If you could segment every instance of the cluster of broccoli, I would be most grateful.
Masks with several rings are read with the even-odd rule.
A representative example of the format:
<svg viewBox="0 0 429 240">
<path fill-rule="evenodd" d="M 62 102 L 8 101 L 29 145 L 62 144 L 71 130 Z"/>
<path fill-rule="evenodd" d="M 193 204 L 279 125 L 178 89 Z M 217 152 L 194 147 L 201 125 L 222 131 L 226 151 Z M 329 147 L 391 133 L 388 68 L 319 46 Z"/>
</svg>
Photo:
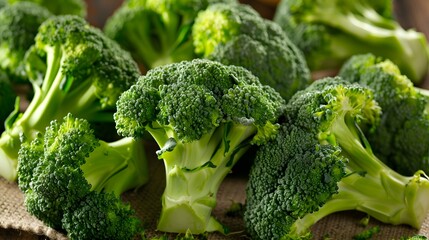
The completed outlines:
<svg viewBox="0 0 429 240">
<path fill-rule="evenodd" d="M 364 54 L 370 52 L 374 54 L 391 60 L 400 68 L 402 73 L 406 75 L 415 83 L 421 83 L 429 68 L 429 59 L 426 36 L 422 33 L 411 29 L 407 30 L 402 27 L 394 17 L 393 0 L 378 0 L 374 1 L 366 0 L 345 1 L 337 0 L 281 0 L 277 8 L 273 20 L 283 28 L 291 39 L 303 52 L 311 70 L 332 69 L 338 69 L 350 57 L 357 54 Z"/>
<path fill-rule="evenodd" d="M 71 239 L 93 239 L 101 234 L 107 239 L 130 239 L 141 232 L 142 224 L 128 204 L 122 202 L 120 195 L 125 191 L 139 187 L 148 181 L 148 169 L 144 145 L 140 139 L 118 137 L 113 141 L 102 140 L 106 133 L 115 132 L 113 115 L 116 110 L 116 102 L 121 94 L 135 83 L 141 74 L 137 64 L 129 54 L 100 30 L 93 27 L 83 18 L 85 10 L 83 1 L 36 1 L 32 2 L 8 1 L 0 10 L 0 57 L 2 61 L 0 72 L 0 104 L 2 108 L 0 119 L 4 124 L 0 138 L 0 176 L 9 181 L 17 181 L 25 197 L 24 202 L 28 212 L 43 221 L 46 225 L 65 232 Z M 102 132 L 95 132 L 95 126 L 106 126 Z M 17 92 L 21 85 L 25 85 L 28 92 Z"/>
<path fill-rule="evenodd" d="M 302 53 L 289 39 L 279 25 L 270 20 L 265 19 L 249 5 L 241 4 L 233 0 L 213 0 L 196 1 L 192 2 L 192 6 L 185 7 L 182 1 L 165 0 L 159 1 L 147 1 L 131 0 L 125 2 L 108 20 L 104 29 L 106 35 L 117 41 L 126 49 L 133 53 L 134 59 L 142 65 L 146 70 L 167 64 L 198 58 L 202 58 L 220 62 L 226 65 L 233 65 L 245 67 L 258 77 L 262 83 L 270 86 L 277 90 L 285 99 L 289 99 L 295 92 L 304 88 L 310 83 L 311 78 L 309 69 Z"/>
<path fill-rule="evenodd" d="M 0 120 L 4 124 L 0 140 L 0 176 L 9 181 L 16 181 L 25 198 L 24 203 L 28 212 L 53 228 L 63 232 L 72 239 L 130 239 L 144 235 L 144 224 L 129 204 L 121 200 L 122 193 L 150 183 L 145 141 L 157 143 L 156 156 L 164 162 L 166 186 L 160 200 L 162 207 L 157 223 L 157 231 L 178 234 L 176 239 L 194 239 L 194 235 L 217 231 L 228 235 L 229 229 L 212 215 L 217 202 L 217 193 L 222 182 L 240 160 L 250 169 L 243 215 L 246 231 L 251 239 L 312 239 L 311 226 L 329 214 L 346 210 L 359 210 L 387 224 L 405 224 L 419 229 L 429 210 L 429 178 L 425 172 L 429 172 L 429 91 L 415 86 L 427 72 L 429 60 L 423 34 L 402 29 L 394 19 L 391 1 L 331 1 L 282 0 L 273 20 L 265 19 L 249 6 L 233 0 L 126 0 L 107 21 L 104 29 L 98 29 L 86 22 L 86 4 L 79 0 L 55 1 L 6 1 L 0 1 Z M 339 68 L 335 76 L 312 80 L 311 71 L 332 67 Z M 29 90 L 23 94 L 16 91 L 21 84 Z M 376 234 L 378 228 L 364 233 L 360 237 Z"/>
</svg>

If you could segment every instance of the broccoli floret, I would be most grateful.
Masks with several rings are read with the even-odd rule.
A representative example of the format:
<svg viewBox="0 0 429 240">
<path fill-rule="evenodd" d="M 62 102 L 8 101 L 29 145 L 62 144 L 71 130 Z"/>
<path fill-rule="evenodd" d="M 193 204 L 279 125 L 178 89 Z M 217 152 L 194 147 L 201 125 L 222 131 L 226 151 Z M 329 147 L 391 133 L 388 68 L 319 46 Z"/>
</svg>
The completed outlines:
<svg viewBox="0 0 429 240">
<path fill-rule="evenodd" d="M 250 71 L 238 66 L 227 66 L 217 62 L 203 59 L 197 59 L 166 65 L 152 69 L 128 90 L 123 93 L 117 103 L 117 111 L 114 116 L 119 135 L 139 138 L 146 130 L 153 136 L 160 148 L 157 152 L 159 158 L 164 160 L 166 175 L 166 186 L 162 198 L 162 209 L 157 228 L 162 231 L 184 233 L 189 229 L 194 234 L 215 231 L 224 232 L 228 231 L 210 214 L 216 204 L 216 193 L 222 181 L 242 155 L 253 144 L 262 144 L 275 135 L 278 127 L 276 122 L 283 109 L 285 102 L 273 88 L 262 84 Z"/>
<path fill-rule="evenodd" d="M 425 90 L 413 86 L 411 80 L 401 73 L 398 67 L 391 61 L 381 57 L 377 57 L 372 54 L 355 55 L 347 61 L 341 69 L 339 75 L 350 82 L 356 82 L 373 90 L 375 99 L 379 104 L 382 109 L 382 114 L 380 126 L 374 131 L 366 131 L 365 134 L 373 149 L 376 156 L 400 173 L 409 175 L 418 170 L 429 172 L 428 162 L 429 158 L 429 114 L 428 110 L 429 102 L 429 96 L 425 94 Z"/>
<path fill-rule="evenodd" d="M 353 240 L 368 240 L 372 239 L 372 237 L 380 232 L 380 227 L 378 226 L 374 226 L 359 233 L 354 236 L 353 235 Z"/>
<path fill-rule="evenodd" d="M 249 5 L 243 4 L 234 4 L 218 3 L 210 6 L 205 10 L 200 12 L 195 20 L 192 32 L 193 41 L 197 56 L 220 62 L 227 65 L 235 65 L 245 67 L 258 77 L 263 84 L 267 84 L 275 89 L 287 100 L 297 91 L 306 87 L 310 82 L 311 78 L 309 70 L 302 53 L 289 39 L 281 28 L 275 23 L 269 20 L 263 18 L 253 9 Z"/>
<path fill-rule="evenodd" d="M 412 29 L 406 30 L 394 19 L 388 16 L 387 11 L 392 8 L 392 1 L 384 0 L 380 1 L 358 0 L 345 2 L 337 0 L 322 1 L 304 0 L 282 0 L 277 8 L 274 19 L 287 33 L 295 44 L 303 51 L 309 66 L 311 70 L 330 69 L 338 70 L 347 59 L 356 54 L 372 53 L 390 59 L 398 65 L 402 72 L 406 75 L 415 83 L 421 82 L 428 71 L 429 61 L 425 35 Z"/>
<path fill-rule="evenodd" d="M 39 5 L 45 8 L 55 15 L 76 15 L 81 17 L 85 17 L 86 15 L 86 7 L 87 9 L 86 2 L 83 0 L 54 0 L 56 1 L 48 0 L 5 0 L 10 4 L 15 4 L 21 2 L 31 2 Z"/>
<path fill-rule="evenodd" d="M 0 175 L 13 182 L 16 178 L 16 162 L 19 148 L 22 139 L 32 140 L 38 132 L 43 132 L 52 119 L 61 119 L 69 113 L 92 122 L 113 122 L 113 113 L 116 109 L 116 102 L 120 94 L 136 82 L 140 74 L 138 67 L 129 54 L 123 50 L 112 40 L 104 36 L 101 31 L 89 26 L 87 22 L 78 16 L 65 15 L 51 17 L 41 25 L 35 39 L 35 44 L 27 51 L 25 60 L 26 70 L 34 90 L 34 95 L 25 111 L 17 116 L 0 138 Z"/>
<path fill-rule="evenodd" d="M 23 62 L 26 51 L 34 44 L 34 39 L 38 31 L 39 26 L 48 18 L 52 15 L 48 10 L 34 3 L 28 2 L 20 2 L 15 4 L 6 6 L 0 9 L 0 68 L 7 72 L 11 79 L 11 81 L 18 82 L 25 82 L 27 78 L 26 76 Z"/>
<path fill-rule="evenodd" d="M 0 123 L 5 123 L 5 124 L 0 125 L 0 133 L 1 133 L 5 130 L 4 126 L 6 125 L 6 118 L 7 119 L 9 115 L 11 115 L 15 108 L 19 108 L 19 106 L 16 106 L 16 99 L 17 95 L 14 90 L 10 81 L 7 74 L 1 71 L 0 72 L 0 110 L 1 108 L 0 115 Z"/>
<path fill-rule="evenodd" d="M 136 60 L 147 70 L 162 65 L 195 58 L 194 50 L 191 39 L 191 27 L 198 12 L 204 9 L 213 2 L 236 1 L 234 0 L 199 0 L 195 1 L 151 0 L 147 1 L 139 0 L 130 0 L 124 2 L 121 6 L 106 22 L 104 29 L 106 35 L 117 41 L 124 48 L 131 52 Z"/>
<path fill-rule="evenodd" d="M 122 202 L 119 195 L 126 191 L 140 186 L 148 181 L 148 170 L 144 152 L 144 146 L 141 141 L 130 138 L 123 138 L 117 141 L 108 143 L 96 138 L 89 122 L 84 119 L 75 118 L 70 113 L 61 121 L 53 120 L 43 134 L 39 134 L 32 142 L 24 142 L 19 152 L 18 167 L 19 176 L 18 180 L 19 188 L 24 192 L 25 198 L 24 203 L 29 213 L 35 216 L 49 226 L 66 232 L 71 239 L 131 239 L 140 229 L 140 222 L 129 205 Z"/>
<path fill-rule="evenodd" d="M 383 222 L 393 224 L 407 224 L 419 229 L 427 214 L 428 206 L 425 201 L 429 196 L 429 182 L 423 171 L 418 171 L 412 177 L 403 176 L 392 170 L 380 161 L 373 153 L 360 128 L 374 128 L 380 120 L 381 109 L 373 98 L 372 90 L 337 78 L 324 78 L 316 81 L 308 88 L 295 94 L 286 106 L 284 121 L 277 137 L 258 149 L 255 160 L 250 172 L 249 182 L 246 190 L 247 198 L 244 220 L 248 231 L 254 239 L 311 239 L 310 227 L 319 220 L 331 213 L 348 210 L 360 210 Z"/>
<path fill-rule="evenodd" d="M 422 235 L 413 235 L 415 236 L 405 237 L 400 238 L 400 240 L 427 240 L 428 238 L 426 236 Z"/>
</svg>

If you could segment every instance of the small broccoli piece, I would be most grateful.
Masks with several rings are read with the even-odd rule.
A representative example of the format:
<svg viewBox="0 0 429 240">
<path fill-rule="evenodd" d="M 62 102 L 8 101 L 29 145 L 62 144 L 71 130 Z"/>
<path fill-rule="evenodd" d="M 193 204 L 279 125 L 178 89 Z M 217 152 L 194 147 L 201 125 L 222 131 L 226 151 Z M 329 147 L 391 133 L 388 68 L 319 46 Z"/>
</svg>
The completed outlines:
<svg viewBox="0 0 429 240">
<path fill-rule="evenodd" d="M 56 1 L 48 0 L 5 0 L 10 4 L 16 4 L 22 2 L 31 2 L 41 6 L 45 8 L 55 15 L 76 15 L 81 17 L 85 17 L 86 15 L 86 2 L 83 0 L 54 0 Z"/>
<path fill-rule="evenodd" d="M 19 152 L 18 167 L 19 178 L 18 183 L 25 196 L 25 206 L 29 213 L 35 216 L 49 226 L 60 230 L 64 230 L 71 239 L 92 239 L 96 238 L 111 239 L 131 239 L 140 229 L 140 221 L 133 216 L 134 212 L 129 206 L 121 201 L 120 194 L 126 191 L 140 186 L 148 181 L 148 170 L 142 142 L 129 138 L 125 138 L 109 143 L 100 140 L 96 138 L 87 120 L 73 117 L 70 113 L 61 121 L 53 120 L 43 134 L 39 134 L 32 142 L 24 142 Z"/>
<path fill-rule="evenodd" d="M 114 116 L 119 135 L 139 138 L 146 130 L 153 136 L 160 148 L 157 152 L 159 158 L 164 160 L 166 175 L 166 186 L 162 199 L 162 210 L 157 228 L 162 231 L 184 233 L 189 229 L 193 234 L 215 231 L 224 232 L 228 231 L 210 214 L 216 204 L 216 193 L 222 181 L 242 155 L 253 144 L 262 144 L 274 136 L 278 128 L 276 122 L 282 111 L 285 102 L 273 88 L 262 84 L 250 71 L 238 66 L 226 66 L 218 62 L 200 59 L 165 65 L 152 69 L 128 90 L 123 93 L 117 103 L 117 111 Z"/>
<path fill-rule="evenodd" d="M 48 18 L 52 15 L 48 10 L 34 3 L 28 2 L 20 2 L 15 4 L 6 6 L 0 9 L 0 69 L 5 70 L 13 82 L 25 82 L 27 79 L 24 67 L 24 57 L 26 52 L 34 43 L 34 39 L 38 31 L 39 26 Z"/>
<path fill-rule="evenodd" d="M 17 106 L 16 105 L 16 101 L 17 95 L 14 90 L 10 81 L 6 73 L 0 71 L 0 110 L 1 108 L 0 115 L 0 123 L 5 123 L 0 126 L 0 133 L 1 133 L 5 130 L 4 126 L 6 125 L 6 120 L 11 113 L 12 113 Z"/>
<path fill-rule="evenodd" d="M 415 235 L 413 236 L 407 237 L 403 237 L 399 240 L 427 240 L 428 238 L 426 236 L 422 235 Z"/>
<path fill-rule="evenodd" d="M 146 70 L 162 65 L 195 58 L 194 50 L 191 39 L 191 27 L 198 12 L 204 9 L 213 2 L 234 1 L 236 0 L 212 0 L 182 1 L 164 0 L 160 1 L 154 0 L 145 1 L 141 0 L 130 0 L 124 2 L 121 6 L 106 22 L 104 29 L 106 35 L 118 42 L 124 48 L 131 52 L 136 61 L 143 65 Z"/>
<path fill-rule="evenodd" d="M 377 126 L 380 119 L 381 110 L 374 98 L 371 90 L 357 84 L 353 84 L 337 78 L 326 78 L 315 81 L 310 87 L 295 94 L 286 106 L 284 120 L 276 138 L 258 149 L 254 163 L 251 169 L 247 191 L 247 198 L 244 219 L 248 231 L 254 239 L 311 239 L 310 227 L 319 220 L 331 213 L 348 210 L 360 210 L 383 222 L 393 224 L 407 224 L 416 228 L 420 227 L 428 212 L 426 200 L 429 196 L 429 182 L 422 170 L 409 177 L 398 174 L 380 161 L 372 152 L 371 147 L 366 140 L 361 128 L 371 128 Z"/>
<path fill-rule="evenodd" d="M 269 20 L 263 18 L 253 9 L 249 6 L 244 4 L 234 4 L 218 3 L 210 6 L 205 10 L 200 12 L 195 20 L 192 32 L 193 41 L 197 56 L 220 62 L 227 65 L 235 65 L 245 67 L 258 77 L 262 83 L 271 86 L 276 90 L 287 100 L 297 91 L 303 89 L 309 84 L 311 79 L 309 70 L 304 57 L 300 50 L 292 43 L 281 28 L 275 23 Z"/>
<path fill-rule="evenodd" d="M 374 131 L 366 131 L 365 134 L 376 156 L 400 173 L 409 175 L 418 170 L 429 172 L 428 162 L 429 158 L 429 115 L 428 111 L 429 101 L 429 96 L 425 94 L 423 90 L 413 86 L 411 80 L 401 73 L 398 67 L 390 60 L 370 54 L 355 55 L 347 61 L 341 69 L 339 75 L 350 82 L 356 82 L 373 90 L 375 99 L 379 104 L 382 109 L 382 114 L 380 126 Z"/>
<path fill-rule="evenodd" d="M 29 140 L 33 139 L 38 132 L 43 132 L 52 119 L 61 119 L 69 113 L 81 118 L 85 118 L 91 122 L 113 122 L 113 114 L 116 109 L 116 102 L 120 94 L 136 82 L 140 74 L 138 67 L 129 54 L 123 50 L 112 40 L 104 36 L 101 31 L 92 27 L 83 19 L 77 16 L 68 15 L 52 16 L 41 25 L 35 39 L 35 44 L 27 51 L 25 61 L 26 71 L 34 90 L 34 95 L 27 109 L 21 114 L 10 125 L 0 138 L 0 175 L 11 181 L 16 180 L 16 164 L 18 152 L 22 138 Z"/>
<path fill-rule="evenodd" d="M 356 234 L 357 235 L 353 236 L 353 240 L 367 240 L 371 239 L 374 235 L 380 232 L 380 228 L 379 226 L 375 226 L 360 232 L 362 233 Z"/>
<path fill-rule="evenodd" d="M 406 30 L 395 20 L 385 12 L 392 9 L 392 1 L 383 0 L 379 1 L 359 0 L 345 2 L 337 0 L 322 1 L 304 0 L 282 0 L 277 8 L 274 19 L 287 33 L 295 44 L 303 51 L 309 66 L 311 70 L 332 69 L 338 70 L 347 59 L 356 54 L 372 53 L 390 59 L 415 83 L 420 83 L 428 71 L 429 61 L 425 35 L 412 29 Z"/>
</svg>

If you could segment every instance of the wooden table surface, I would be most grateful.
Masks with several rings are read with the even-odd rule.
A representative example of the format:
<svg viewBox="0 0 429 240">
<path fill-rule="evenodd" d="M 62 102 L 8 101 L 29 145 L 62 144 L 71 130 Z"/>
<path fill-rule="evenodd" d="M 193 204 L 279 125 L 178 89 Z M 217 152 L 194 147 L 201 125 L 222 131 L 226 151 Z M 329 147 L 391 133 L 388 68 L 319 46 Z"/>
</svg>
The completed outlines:
<svg viewBox="0 0 429 240">
<path fill-rule="evenodd" d="M 429 40 L 429 0 L 395 0 L 395 11 L 397 15 L 397 18 L 404 28 L 413 28 L 421 32 L 425 33 Z M 100 27 L 103 25 L 105 20 L 121 2 L 121 0 L 111 0 L 107 1 L 103 0 L 88 0 L 88 21 L 95 26 Z M 0 240 L 35 240 L 48 239 L 43 236 L 39 236 L 13 229 L 0 229 Z M 243 3 L 246 3 L 251 5 L 260 12 L 263 17 L 271 18 L 275 9 L 276 3 L 277 0 L 242 0 Z M 429 77 L 427 77 L 422 86 L 429 89 Z M 103 13 L 101 14 L 94 14 L 96 13 Z"/>
</svg>

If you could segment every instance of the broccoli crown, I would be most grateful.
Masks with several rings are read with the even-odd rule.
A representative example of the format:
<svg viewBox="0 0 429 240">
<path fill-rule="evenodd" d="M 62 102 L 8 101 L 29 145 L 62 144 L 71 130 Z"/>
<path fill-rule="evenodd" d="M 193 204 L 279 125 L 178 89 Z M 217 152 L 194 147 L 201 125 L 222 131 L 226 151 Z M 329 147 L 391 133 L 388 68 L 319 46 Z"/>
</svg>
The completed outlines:
<svg viewBox="0 0 429 240">
<path fill-rule="evenodd" d="M 97 237 L 101 234 L 108 239 L 130 239 L 139 229 L 139 221 L 133 216 L 133 212 L 130 207 L 121 201 L 118 195 L 127 189 L 126 188 L 116 189 L 110 185 L 111 178 L 115 178 L 114 184 L 121 185 L 121 181 L 137 181 L 141 184 L 140 180 L 133 175 L 133 179 L 119 180 L 115 176 L 125 169 L 135 167 L 127 163 L 125 157 L 119 157 L 114 147 L 108 147 L 100 140 L 95 137 L 88 121 L 76 118 L 69 114 L 61 122 L 53 120 L 44 134 L 40 134 L 32 141 L 23 143 L 19 153 L 18 169 L 19 173 L 19 186 L 25 195 L 25 205 L 28 211 L 48 225 L 59 230 L 65 230 L 71 238 L 80 237 L 87 239 Z M 128 142 L 130 146 L 136 142 Z M 134 157 L 142 157 L 130 154 Z"/>
<path fill-rule="evenodd" d="M 345 79 L 368 87 L 372 89 L 376 100 L 382 109 L 382 118 L 380 126 L 373 132 L 368 131 L 366 135 L 376 155 L 390 166 L 396 170 L 403 174 L 411 174 L 418 170 L 429 171 L 429 167 L 427 166 L 429 147 L 429 116 L 427 110 L 429 98 L 418 90 L 407 76 L 402 75 L 398 67 L 391 61 L 381 57 L 377 57 L 372 54 L 363 54 L 354 56 L 347 61 L 341 69 L 339 74 Z"/>
<path fill-rule="evenodd" d="M 117 104 L 118 109 L 114 116 L 120 135 L 138 137 L 142 136 L 145 130 L 156 127 L 152 124 L 156 122 L 166 128 L 171 128 L 179 141 L 190 142 L 200 139 L 203 135 L 211 132 L 222 123 L 231 122 L 242 124 L 254 125 L 263 130 L 268 122 L 274 122 L 279 115 L 285 102 L 274 89 L 261 84 L 255 76 L 242 67 L 228 66 L 210 60 L 197 59 L 171 64 L 154 69 L 139 78 L 138 82 L 122 94 Z"/>
<path fill-rule="evenodd" d="M 380 123 L 381 109 L 375 99 L 371 89 L 336 77 L 320 79 L 305 89 L 296 93 L 286 105 L 284 120 L 277 136 L 258 149 L 250 174 L 247 190 L 246 210 L 244 218 L 247 229 L 254 239 L 311 239 L 310 227 L 317 221 L 331 213 L 348 210 L 357 210 L 365 212 L 383 222 L 395 224 L 407 224 L 419 228 L 429 208 L 423 203 L 429 194 L 429 182 L 420 170 L 411 177 L 402 176 L 386 166 L 374 155 L 361 129 L 374 128 Z"/>
<path fill-rule="evenodd" d="M 283 126 L 276 138 L 259 149 L 253 166 L 246 191 L 247 197 L 244 219 L 250 235 L 256 239 L 286 239 L 287 232 L 292 232 L 291 228 L 294 223 L 308 214 L 316 211 L 338 191 L 338 182 L 346 175 L 345 166 L 347 160 L 339 154 L 341 149 L 332 145 L 320 145 L 312 134 L 300 128 Z M 290 239 L 304 239 L 310 236 L 306 233 L 298 237 Z"/>
<path fill-rule="evenodd" d="M 76 15 L 82 17 L 86 17 L 86 2 L 83 0 L 59 0 L 55 1 L 47 0 L 25 0 L 25 2 L 31 2 L 39 5 L 49 10 L 52 14 L 59 15 L 69 15 L 67 14 Z M 16 4 L 20 2 L 24 2 L 24 0 L 5 0 L 10 4 Z"/>
<path fill-rule="evenodd" d="M 163 206 L 157 228 L 162 231 L 184 233 L 188 230 L 195 234 L 213 231 L 227 232 L 226 228 L 210 215 L 216 204 L 216 193 L 223 179 L 252 144 L 262 144 L 276 135 L 278 127 L 277 121 L 283 109 L 285 101 L 273 88 L 262 84 L 250 71 L 238 66 L 227 66 L 217 62 L 205 59 L 196 59 L 161 66 L 151 70 L 129 89 L 123 93 L 117 103 L 117 111 L 114 115 L 118 134 L 130 137 L 141 137 L 146 130 L 153 136 L 160 148 L 157 152 L 158 158 L 163 159 L 166 171 L 166 185 L 162 199 Z M 181 217 L 181 222 L 176 221 L 178 213 Z"/>
<path fill-rule="evenodd" d="M 11 83 L 6 73 L 0 71 L 0 109 L 2 109 L 0 112 L 0 122 L 3 123 L 0 127 L 0 133 L 1 133 L 5 130 L 4 125 L 5 127 L 5 122 L 10 113 L 14 110 L 15 102 L 15 100 L 17 96 L 15 92 L 12 87 Z"/>
<path fill-rule="evenodd" d="M 417 83 L 421 81 L 428 70 L 428 56 L 426 48 L 426 39 L 424 34 L 411 30 L 404 30 L 392 16 L 392 1 L 372 1 L 362 0 L 345 2 L 336 0 L 324 1 L 309 1 L 285 0 L 280 3 L 273 19 L 285 30 L 292 40 L 303 52 L 311 70 L 318 70 L 327 68 L 338 69 L 351 56 L 370 52 L 390 59 L 398 65 L 402 72 L 408 76 L 413 82 Z"/>
<path fill-rule="evenodd" d="M 191 26 L 198 12 L 204 9 L 209 5 L 215 2 L 231 2 L 235 0 L 188 0 L 174 1 L 168 0 L 158 1 L 148 0 L 150 1 L 133 0 L 129 1 L 125 1 L 119 9 L 108 19 L 104 28 L 106 35 L 118 42 L 123 47 L 133 53 L 133 57 L 147 70 L 161 65 L 195 58 L 194 51 L 190 37 Z"/>
<path fill-rule="evenodd" d="M 253 9 L 249 6 L 244 4 L 236 4 L 218 3 L 210 6 L 205 10 L 200 12 L 197 17 L 193 26 L 192 34 L 196 55 L 220 62 L 227 65 L 236 65 L 245 67 L 258 77 L 263 84 L 266 84 L 274 88 L 287 100 L 297 91 L 302 89 L 308 85 L 310 80 L 310 73 L 304 58 L 301 52 L 289 39 L 281 28 L 274 22 L 264 19 Z"/>
<path fill-rule="evenodd" d="M 29 2 L 20 2 L 15 4 L 6 6 L 0 9 L 0 68 L 7 72 L 11 77 L 12 79 L 17 81 L 26 79 L 24 66 L 23 63 L 24 56 L 26 52 L 34 43 L 34 39 L 38 31 L 38 27 L 48 18 L 52 15 L 50 12 L 44 8 L 36 4 Z"/>
</svg>

